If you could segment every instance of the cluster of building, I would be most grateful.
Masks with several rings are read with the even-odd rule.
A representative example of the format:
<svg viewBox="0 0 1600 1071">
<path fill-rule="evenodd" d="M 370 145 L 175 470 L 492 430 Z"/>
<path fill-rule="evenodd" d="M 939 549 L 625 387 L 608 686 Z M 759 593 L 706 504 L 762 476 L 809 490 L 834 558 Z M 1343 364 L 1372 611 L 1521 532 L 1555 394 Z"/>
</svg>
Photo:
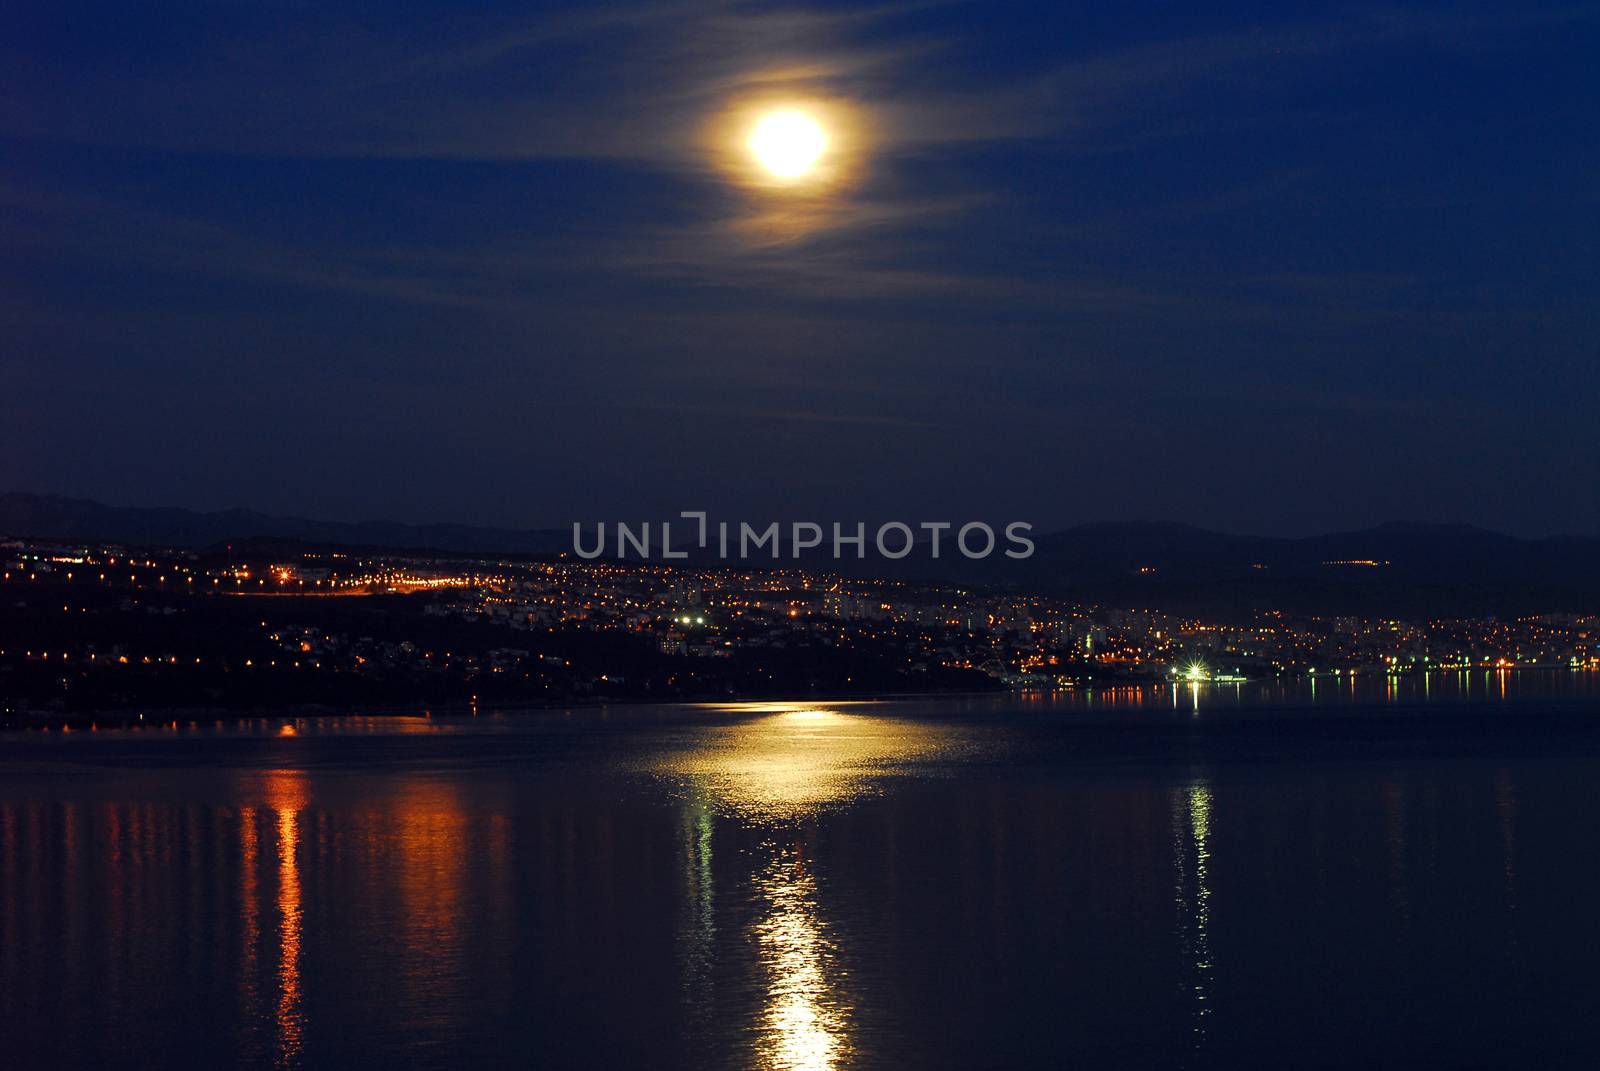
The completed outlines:
<svg viewBox="0 0 1600 1071">
<path fill-rule="evenodd" d="M 475 695 L 480 682 L 551 695 L 755 694 L 765 688 L 957 687 L 985 680 L 991 685 L 1052 687 L 1115 680 L 1234 680 L 1308 674 L 1400 674 L 1468 668 L 1600 671 L 1600 615 L 1567 612 L 1512 618 L 1402 620 L 1260 611 L 1203 618 L 1152 609 L 1089 605 L 1064 597 L 979 590 L 910 581 L 870 581 L 794 568 L 688 567 L 575 559 L 456 559 L 417 554 L 225 549 L 202 553 L 12 540 L 0 551 L 0 692 L 23 677 L 85 689 L 91 672 L 145 667 L 192 674 L 287 673 L 385 681 L 395 690 L 438 676 Z M 229 685 L 207 677 L 210 694 L 224 694 Z"/>
<path fill-rule="evenodd" d="M 1059 598 L 977 591 L 929 584 L 856 580 L 799 570 L 689 569 L 548 561 L 514 571 L 501 562 L 499 581 L 467 587 L 429 607 L 431 613 L 483 619 L 530 632 L 565 627 L 648 635 L 665 655 L 720 657 L 742 649 L 779 648 L 805 641 L 835 647 L 895 648 L 913 672 L 937 666 L 979 669 L 1012 684 L 1063 683 L 1094 677 L 1135 678 L 1203 674 L 1210 680 L 1295 674 L 1368 672 L 1395 673 L 1461 668 L 1600 669 L 1600 615 L 1564 613 L 1513 618 L 1442 618 L 1417 621 L 1257 612 L 1242 620 L 1210 620 L 1153 610 L 1100 607 Z"/>
</svg>

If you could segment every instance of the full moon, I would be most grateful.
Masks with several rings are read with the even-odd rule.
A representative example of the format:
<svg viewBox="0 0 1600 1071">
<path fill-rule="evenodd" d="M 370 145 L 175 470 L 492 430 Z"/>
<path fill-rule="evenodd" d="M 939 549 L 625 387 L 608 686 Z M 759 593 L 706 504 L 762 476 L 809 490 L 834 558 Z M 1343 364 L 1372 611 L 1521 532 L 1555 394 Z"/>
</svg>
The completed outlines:
<svg viewBox="0 0 1600 1071">
<path fill-rule="evenodd" d="M 748 147 L 762 167 L 777 179 L 790 180 L 801 178 L 814 170 L 828 145 L 828 138 L 821 125 L 805 113 L 793 110 L 783 110 L 767 114 L 757 122 L 749 138 Z"/>
</svg>

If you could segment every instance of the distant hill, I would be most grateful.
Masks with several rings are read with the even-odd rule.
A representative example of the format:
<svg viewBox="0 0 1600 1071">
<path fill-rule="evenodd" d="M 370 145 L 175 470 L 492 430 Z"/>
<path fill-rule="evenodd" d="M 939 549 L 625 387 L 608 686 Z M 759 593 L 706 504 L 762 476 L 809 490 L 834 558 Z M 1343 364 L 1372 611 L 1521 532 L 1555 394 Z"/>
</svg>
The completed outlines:
<svg viewBox="0 0 1600 1071">
<path fill-rule="evenodd" d="M 943 555 L 931 561 L 923 547 L 901 561 L 869 557 L 838 562 L 809 551 L 801 560 L 809 567 L 864 577 L 936 581 L 1073 597 L 1115 606 L 1146 606 L 1211 614 L 1271 608 L 1312 613 L 1410 616 L 1565 611 L 1600 612 L 1600 536 L 1523 539 L 1465 525 L 1393 523 L 1362 530 L 1299 538 L 1232 535 L 1169 522 L 1088 523 L 1056 533 L 1035 534 L 1036 553 L 1023 561 L 996 555 L 973 562 L 958 555 L 947 532 Z M 0 493 L 0 534 L 196 548 L 263 540 L 460 553 L 539 555 L 571 550 L 571 530 L 521 530 L 455 525 L 411 525 L 387 522 L 342 523 L 269 515 L 247 510 L 200 512 L 171 508 L 126 508 L 59 496 Z M 714 555 L 692 550 L 690 564 L 719 565 Z"/>
<path fill-rule="evenodd" d="M 1466 525 L 1391 523 L 1369 529 L 1299 538 L 1236 536 L 1173 523 L 1139 522 L 1122 524 L 1092 524 L 1038 537 L 1034 565 L 1037 574 L 1068 580 L 1106 579 L 1127 574 L 1149 575 L 1176 574 L 1199 580 L 1256 572 L 1301 573 L 1333 570 L 1352 575 L 1379 575 L 1385 571 L 1446 583 L 1495 575 L 1509 578 L 1552 579 L 1565 575 L 1600 574 L 1600 538 L 1562 537 L 1526 540 Z"/>
<path fill-rule="evenodd" d="M 1462 614 L 1600 610 L 1600 536 L 1523 539 L 1466 525 L 1391 523 L 1369 529 L 1300 538 L 1237 536 L 1171 523 L 1091 524 L 1036 537 L 1037 553 L 1024 563 L 995 559 L 950 563 L 949 576 L 1025 590 L 1067 592 L 1112 605 L 1142 605 L 1209 612 L 1274 608 L 1297 612 L 1384 614 L 1408 617 Z"/>
<path fill-rule="evenodd" d="M 459 553 L 545 554 L 571 549 L 570 531 L 500 529 L 449 524 L 413 525 L 390 522 L 347 523 L 274 516 L 243 509 L 203 512 L 174 508 L 115 507 L 88 500 L 46 495 L 4 493 L 0 495 L 0 533 L 68 540 L 96 540 L 141 545 L 198 548 L 224 543 L 271 539 L 308 543 L 441 551 Z"/>
<path fill-rule="evenodd" d="M 1087 524 L 1054 533 L 1034 534 L 1035 552 L 1029 559 L 1007 559 L 1000 551 L 979 561 L 963 558 L 946 532 L 940 559 L 931 560 L 924 546 L 901 560 L 884 560 L 870 550 L 866 558 L 835 561 L 812 550 L 801 558 L 809 566 L 855 576 L 937 581 L 1036 594 L 1060 595 L 1109 606 L 1158 608 L 1214 616 L 1273 608 L 1304 613 L 1407 617 L 1537 613 L 1556 611 L 1600 612 L 1600 537 L 1558 537 L 1528 540 L 1465 525 L 1390 523 L 1369 529 L 1298 538 L 1233 535 L 1176 523 L 1143 521 Z"/>
</svg>

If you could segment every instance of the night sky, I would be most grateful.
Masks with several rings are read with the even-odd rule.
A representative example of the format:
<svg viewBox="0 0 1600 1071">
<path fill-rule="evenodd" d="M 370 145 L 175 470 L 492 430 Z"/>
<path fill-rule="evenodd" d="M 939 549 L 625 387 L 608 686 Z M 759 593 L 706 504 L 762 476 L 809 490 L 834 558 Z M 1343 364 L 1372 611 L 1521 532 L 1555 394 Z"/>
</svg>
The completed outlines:
<svg viewBox="0 0 1600 1071">
<path fill-rule="evenodd" d="M 1600 531 L 1600 8 L 1583 4 L 1216 5 L 1185 15 L 1166 3 L 774 4 L 84 3 L 8 3 L 0 54 L 0 489 L 64 493 L 128 505 L 239 506 L 322 517 L 547 526 L 709 509 L 730 520 L 1027 519 L 1043 530 L 1091 520 L 1161 518 L 1244 532 L 1303 534 L 1396 520 L 1463 521 L 1528 535 Z M 826 178 L 796 189 L 754 181 L 744 155 L 748 110 L 792 103 L 821 115 L 831 138 Z"/>
</svg>

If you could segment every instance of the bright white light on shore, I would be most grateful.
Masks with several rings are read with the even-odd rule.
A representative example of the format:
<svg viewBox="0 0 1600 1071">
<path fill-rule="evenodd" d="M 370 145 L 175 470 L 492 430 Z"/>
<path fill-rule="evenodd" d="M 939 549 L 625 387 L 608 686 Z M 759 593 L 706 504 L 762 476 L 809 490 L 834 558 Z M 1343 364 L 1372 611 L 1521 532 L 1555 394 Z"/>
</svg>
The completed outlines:
<svg viewBox="0 0 1600 1071">
<path fill-rule="evenodd" d="M 774 177 L 789 180 L 801 178 L 814 170 L 828 146 L 827 134 L 816 120 L 800 111 L 784 110 L 767 114 L 757 122 L 748 142 L 749 148 L 761 165 Z"/>
</svg>

